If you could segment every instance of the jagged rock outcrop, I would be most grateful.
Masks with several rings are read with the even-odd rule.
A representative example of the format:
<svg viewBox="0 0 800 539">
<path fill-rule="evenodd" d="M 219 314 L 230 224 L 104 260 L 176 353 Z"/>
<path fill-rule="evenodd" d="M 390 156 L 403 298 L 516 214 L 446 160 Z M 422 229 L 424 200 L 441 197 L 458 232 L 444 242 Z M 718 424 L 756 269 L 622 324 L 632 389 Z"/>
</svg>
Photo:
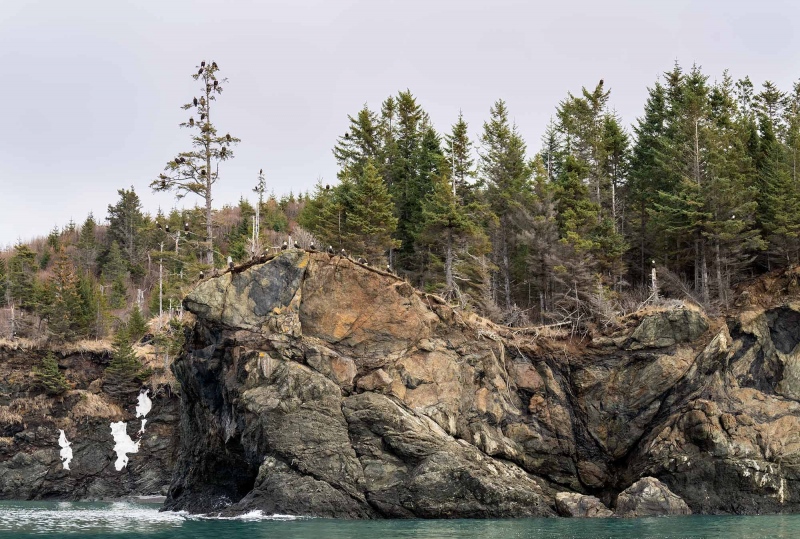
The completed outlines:
<svg viewBox="0 0 800 539">
<path fill-rule="evenodd" d="M 683 515 L 690 515 L 691 511 L 684 500 L 670 491 L 668 487 L 653 477 L 644 477 L 619 494 L 617 499 L 616 516 L 627 518 L 658 516 Z"/>
<path fill-rule="evenodd" d="M 793 305 L 753 307 L 726 325 L 711 321 L 694 308 L 645 311 L 616 331 L 588 342 L 507 329 L 455 311 L 435 297 L 421 294 L 394 276 L 328 254 L 289 250 L 267 261 L 240 268 L 199 284 L 184 303 L 198 317 L 184 354 L 173 366 L 182 388 L 182 448 L 165 507 L 197 512 L 262 510 L 269 512 L 356 518 L 391 517 L 495 517 L 555 515 L 557 492 L 569 491 L 597 496 L 606 506 L 616 506 L 618 494 L 644 476 L 656 477 L 698 513 L 779 512 L 799 509 L 798 469 L 800 420 L 797 312 Z"/>
<path fill-rule="evenodd" d="M 110 359 L 106 351 L 79 351 L 56 355 L 58 364 L 73 388 L 62 395 L 53 397 L 35 389 L 31 369 L 45 354 L 44 350 L 4 347 L 0 351 L 0 499 L 44 499 L 89 500 L 115 499 L 137 496 L 164 496 L 168 488 L 178 448 L 177 427 L 180 413 L 178 398 L 164 389 L 150 393 L 153 404 L 138 453 L 130 454 L 129 466 L 118 472 L 115 467 L 116 454 L 110 428 L 110 422 L 127 421 L 129 434 L 134 440 L 141 421 L 135 418 L 135 396 L 130 402 L 120 403 L 103 391 L 101 381 L 103 369 Z M 58 441 L 62 429 L 70 442 L 73 456 L 69 471 L 63 468 Z"/>
<path fill-rule="evenodd" d="M 609 509 L 597 498 L 593 496 L 569 492 L 561 492 L 555 495 L 556 508 L 560 516 L 575 518 L 608 518 L 614 516 L 614 513 Z"/>
</svg>

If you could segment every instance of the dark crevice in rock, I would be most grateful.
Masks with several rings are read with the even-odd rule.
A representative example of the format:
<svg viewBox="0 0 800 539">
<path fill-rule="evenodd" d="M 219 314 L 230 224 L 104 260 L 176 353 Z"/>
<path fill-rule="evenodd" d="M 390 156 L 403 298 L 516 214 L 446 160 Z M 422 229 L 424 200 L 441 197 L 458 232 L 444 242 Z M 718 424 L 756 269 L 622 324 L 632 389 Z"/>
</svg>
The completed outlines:
<svg viewBox="0 0 800 539">
<path fill-rule="evenodd" d="M 783 307 L 775 310 L 767 311 L 766 316 L 770 332 L 771 339 L 776 349 L 784 354 L 790 354 L 800 343 L 800 313 L 791 309 Z"/>
</svg>

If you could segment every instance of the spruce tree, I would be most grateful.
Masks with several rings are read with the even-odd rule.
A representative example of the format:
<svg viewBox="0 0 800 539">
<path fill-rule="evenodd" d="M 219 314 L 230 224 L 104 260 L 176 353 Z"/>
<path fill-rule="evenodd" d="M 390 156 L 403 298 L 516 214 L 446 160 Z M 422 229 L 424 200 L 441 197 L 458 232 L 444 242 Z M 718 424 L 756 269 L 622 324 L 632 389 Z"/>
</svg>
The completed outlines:
<svg viewBox="0 0 800 539">
<path fill-rule="evenodd" d="M 130 312 L 126 328 L 129 337 L 132 342 L 138 342 L 147 332 L 148 328 L 147 323 L 142 314 L 137 304 Z"/>
<path fill-rule="evenodd" d="M 381 144 L 381 128 L 376 114 L 365 105 L 355 116 L 348 116 L 349 127 L 345 134 L 339 137 L 333 151 L 334 156 L 340 168 L 339 176 L 356 177 L 360 176 L 368 160 L 378 161 Z"/>
<path fill-rule="evenodd" d="M 8 283 L 7 278 L 6 262 L 4 258 L 0 258 L 0 305 L 4 306 L 8 303 L 7 298 Z"/>
<path fill-rule="evenodd" d="M 58 341 L 70 341 L 85 335 L 81 330 L 86 328 L 81 323 L 81 300 L 78 287 L 78 278 L 73 265 L 62 246 L 57 253 L 51 278 L 48 283 L 50 294 L 52 302 L 45 308 L 48 320 L 48 329 L 51 335 Z"/>
<path fill-rule="evenodd" d="M 219 79 L 217 75 L 219 69 L 216 62 L 202 61 L 192 78 L 199 83 L 200 97 L 195 97 L 183 106 L 184 110 L 196 109 L 197 119 L 193 116 L 179 126 L 191 130 L 191 150 L 182 152 L 166 164 L 165 171 L 149 185 L 155 191 L 174 191 L 178 200 L 189 194 L 200 196 L 205 202 L 205 246 L 206 264 L 214 265 L 214 247 L 212 204 L 212 188 L 219 178 L 219 164 L 234 157 L 231 145 L 236 144 L 241 140 L 227 133 L 222 135 L 211 121 L 212 104 L 221 94 L 227 79 Z"/>
<path fill-rule="evenodd" d="M 348 232 L 346 236 L 346 243 L 353 254 L 358 254 L 375 261 L 383 259 L 383 254 L 386 250 L 399 247 L 399 241 L 392 238 L 397 226 L 398 221 L 393 212 L 393 206 L 391 197 L 386 186 L 372 162 L 368 161 L 364 167 L 363 171 L 355 180 L 350 194 L 352 207 L 347 216 L 347 222 Z"/>
<path fill-rule="evenodd" d="M 48 395 L 55 396 L 65 393 L 71 386 L 64 375 L 60 370 L 56 359 L 52 352 L 48 351 L 46 355 L 38 366 L 34 366 L 32 370 L 34 376 L 35 384 L 43 389 Z"/>
<path fill-rule="evenodd" d="M 530 169 L 525 156 L 526 146 L 515 126 L 509 122 L 507 106 L 503 100 L 498 100 L 490 109 L 490 119 L 485 123 L 481 140 L 482 151 L 480 156 L 479 171 L 481 179 L 486 184 L 486 197 L 491 211 L 498 216 L 498 225 L 493 232 L 492 237 L 494 262 L 499 269 L 499 276 L 502 298 L 502 303 L 506 310 L 510 310 L 513 304 L 512 287 L 512 259 L 514 255 L 514 242 L 518 232 L 513 218 L 520 208 L 521 195 L 529 191 L 529 184 Z"/>
<path fill-rule="evenodd" d="M 14 247 L 14 252 L 8 261 L 7 276 L 7 293 L 13 303 L 23 308 L 30 310 L 34 310 L 37 305 L 37 299 L 35 294 L 36 274 L 36 270 L 35 253 L 26 245 L 19 242 Z"/>
<path fill-rule="evenodd" d="M 142 274 L 143 270 L 142 265 L 146 251 L 143 233 L 145 228 L 146 221 L 142 209 L 141 201 L 132 186 L 130 190 L 122 189 L 117 190 L 120 198 L 116 204 L 108 206 L 108 218 L 109 222 L 107 238 L 109 247 L 115 241 L 127 266 L 127 270 L 136 275 Z"/>
<path fill-rule="evenodd" d="M 77 258 L 80 268 L 85 272 L 94 273 L 98 255 L 98 244 L 96 236 L 97 226 L 92 213 L 90 212 L 80 229 L 79 238 L 77 245 Z"/>
<path fill-rule="evenodd" d="M 668 114 L 666 92 L 659 80 L 650 88 L 643 115 L 637 122 L 633 129 L 636 141 L 631 151 L 629 180 L 627 185 L 628 217 L 630 224 L 628 230 L 632 245 L 636 251 L 634 267 L 640 281 L 644 281 L 649 273 L 650 261 L 657 254 L 652 250 L 655 236 L 649 221 L 651 208 L 660 191 L 670 191 L 674 185 L 672 176 L 665 171 L 665 140 Z"/>
<path fill-rule="evenodd" d="M 568 266 L 563 259 L 568 250 L 559 242 L 559 231 L 557 218 L 554 183 L 550 181 L 548 168 L 545 164 L 545 156 L 540 154 L 532 162 L 533 178 L 533 188 L 530 201 L 525 205 L 525 221 L 527 225 L 519 230 L 519 242 L 525 246 L 525 280 L 528 286 L 528 305 L 534 304 L 539 314 L 538 318 L 540 323 L 544 322 L 547 314 L 553 311 L 555 298 L 561 290 L 556 290 L 554 278 L 555 268 Z"/>
<path fill-rule="evenodd" d="M 468 126 L 460 110 L 458 120 L 452 127 L 451 133 L 445 135 L 445 147 L 444 151 L 446 158 L 445 166 L 449 165 L 452 169 L 451 174 L 453 178 L 455 193 L 459 200 L 466 203 L 473 202 L 471 192 L 474 187 L 470 183 L 476 176 L 474 159 L 472 155 L 473 151 L 473 146 L 468 134 Z"/>
<path fill-rule="evenodd" d="M 477 208 L 475 204 L 465 207 L 460 204 L 457 195 L 453 194 L 452 183 L 446 174 L 440 174 L 434 178 L 433 191 L 422 203 L 422 220 L 417 241 L 426 248 L 444 256 L 444 297 L 449 298 L 457 292 L 455 280 L 456 263 L 460 252 L 467 250 L 471 246 L 479 247 L 470 255 L 475 256 L 483 253 L 488 240 L 474 218 Z"/>
<path fill-rule="evenodd" d="M 109 305 L 113 308 L 121 308 L 125 305 L 127 297 L 127 282 L 129 275 L 126 262 L 123 258 L 122 252 L 116 241 L 113 241 L 105 257 L 101 270 L 102 275 L 106 286 L 110 287 L 110 291 L 107 295 L 109 298 Z"/>
<path fill-rule="evenodd" d="M 121 328 L 116 334 L 113 345 L 112 360 L 104 370 L 103 388 L 105 392 L 121 400 L 125 400 L 129 396 L 139 390 L 142 381 L 146 379 L 150 374 L 143 366 L 132 347 L 130 337 L 125 328 Z"/>
</svg>

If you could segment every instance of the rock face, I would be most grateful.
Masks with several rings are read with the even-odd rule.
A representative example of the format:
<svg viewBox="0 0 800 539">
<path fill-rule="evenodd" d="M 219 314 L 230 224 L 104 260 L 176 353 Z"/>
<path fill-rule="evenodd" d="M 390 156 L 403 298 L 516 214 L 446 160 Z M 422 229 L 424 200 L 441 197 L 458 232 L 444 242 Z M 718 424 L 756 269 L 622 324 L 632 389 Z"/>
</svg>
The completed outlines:
<svg viewBox="0 0 800 539">
<path fill-rule="evenodd" d="M 664 516 L 675 515 L 690 515 L 691 511 L 684 500 L 670 491 L 668 487 L 653 477 L 645 477 L 635 483 L 619 495 L 617 501 L 616 516 L 629 518 L 634 517 Z"/>
<path fill-rule="evenodd" d="M 434 297 L 421 294 L 398 278 L 327 254 L 288 250 L 264 263 L 234 270 L 199 284 L 184 303 L 198 317 L 184 353 L 172 367 L 182 387 L 181 449 L 165 507 L 196 512 L 220 511 L 230 514 L 257 509 L 267 512 L 354 518 L 399 517 L 497 517 L 553 515 L 557 506 L 556 492 L 567 491 L 595 496 L 608 507 L 620 493 L 646 475 L 658 478 L 698 513 L 790 512 L 800 508 L 800 330 L 795 323 L 800 309 L 791 304 L 754 307 L 724 324 L 713 324 L 694 308 L 652 310 L 618 331 L 579 345 L 562 337 L 536 338 L 457 313 Z M 604 515 L 601 506 L 561 494 L 560 512 Z"/>
<path fill-rule="evenodd" d="M 147 425 L 138 452 L 130 455 L 129 465 L 120 472 L 115 469 L 114 441 L 111 435 L 110 422 L 128 421 L 128 434 L 135 439 L 141 422 L 135 418 L 136 397 L 125 403 L 118 402 L 102 391 L 100 378 L 109 358 L 105 353 L 84 352 L 57 356 L 59 365 L 74 388 L 59 397 L 50 397 L 41 392 L 32 391 L 32 368 L 46 352 L 38 350 L 0 349 L 0 499 L 43 499 L 96 500 L 137 496 L 162 496 L 166 494 L 178 448 L 177 428 L 179 416 L 179 399 L 165 390 L 155 392 L 152 411 L 147 415 Z M 61 429 L 71 443 L 73 457 L 68 470 L 63 469 L 58 441 Z"/>
<path fill-rule="evenodd" d="M 596 497 L 577 493 L 561 492 L 555 495 L 555 503 L 558 514 L 565 517 L 580 518 L 606 518 L 614 516 L 614 513 L 609 509 Z"/>
</svg>

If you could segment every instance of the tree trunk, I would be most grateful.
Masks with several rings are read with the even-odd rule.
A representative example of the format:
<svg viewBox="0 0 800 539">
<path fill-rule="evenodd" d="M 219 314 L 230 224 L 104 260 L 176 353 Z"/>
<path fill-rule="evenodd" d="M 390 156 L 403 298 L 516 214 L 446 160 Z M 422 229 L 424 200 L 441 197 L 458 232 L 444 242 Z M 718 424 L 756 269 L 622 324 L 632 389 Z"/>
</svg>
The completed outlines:
<svg viewBox="0 0 800 539">
<path fill-rule="evenodd" d="M 706 251 L 705 245 L 701 241 L 701 262 L 702 266 L 701 275 L 702 297 L 703 302 L 705 307 L 709 306 L 710 300 L 708 277 L 708 269 Z"/>
<path fill-rule="evenodd" d="M 646 219 L 645 217 L 646 213 L 645 202 L 643 198 L 641 201 L 640 226 L 640 254 L 641 274 L 643 282 L 646 278 L 645 255 L 645 241 Z"/>
<path fill-rule="evenodd" d="M 454 289 L 453 274 L 453 263 L 452 230 L 448 229 L 446 248 L 445 270 L 446 282 L 446 295 L 452 293 Z"/>
<path fill-rule="evenodd" d="M 501 219 L 501 246 L 502 268 L 504 283 L 504 292 L 506 304 L 506 308 L 510 310 L 512 305 L 511 298 L 510 275 L 510 268 L 508 250 L 508 245 L 506 233 L 507 227 L 506 219 Z"/>
<path fill-rule="evenodd" d="M 718 290 L 718 297 L 721 303 L 727 307 L 727 290 L 723 278 L 722 269 L 721 250 L 719 241 L 715 241 L 714 247 L 715 251 L 716 278 Z"/>
<path fill-rule="evenodd" d="M 211 157 L 211 131 L 206 131 L 204 136 L 205 140 L 206 166 L 206 188 L 205 192 L 206 214 L 206 231 L 208 239 L 208 249 L 206 257 L 206 263 L 212 266 L 214 265 L 213 235 L 212 218 L 212 194 L 211 190 L 212 184 Z M 204 78 L 206 85 L 206 117 L 207 125 L 211 126 L 210 113 L 210 86 L 208 83 L 207 76 L 204 72 Z"/>
</svg>

